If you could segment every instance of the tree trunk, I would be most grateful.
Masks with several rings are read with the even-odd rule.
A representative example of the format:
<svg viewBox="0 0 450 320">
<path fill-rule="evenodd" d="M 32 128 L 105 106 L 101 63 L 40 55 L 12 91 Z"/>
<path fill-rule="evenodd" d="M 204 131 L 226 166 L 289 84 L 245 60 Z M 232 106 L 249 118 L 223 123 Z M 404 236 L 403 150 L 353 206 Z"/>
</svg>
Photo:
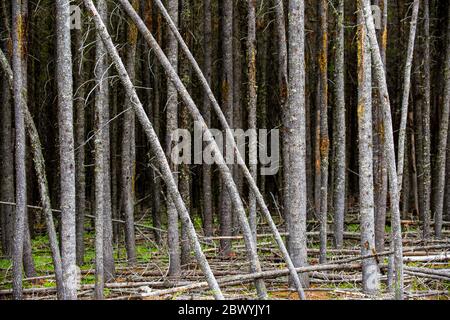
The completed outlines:
<svg viewBox="0 0 450 320">
<path fill-rule="evenodd" d="M 109 123 L 110 119 L 110 99 L 108 63 L 107 54 L 99 37 L 97 37 L 96 56 L 96 76 L 97 84 L 96 101 L 97 107 L 102 113 L 102 118 L 99 122 L 102 136 L 101 147 L 103 154 L 103 173 L 104 177 L 103 182 L 104 193 L 103 200 L 103 215 L 104 219 L 103 226 L 103 255 L 104 273 L 105 281 L 110 281 L 114 278 L 115 270 L 113 252 L 113 237 L 112 214 L 111 183 L 111 166 L 110 127 Z M 99 16 L 106 22 L 108 19 L 108 14 L 107 1 L 102 0 L 98 1 Z"/>
<path fill-rule="evenodd" d="M 305 120 L 305 58 L 304 1 L 298 1 L 291 0 L 289 7 L 288 20 L 289 50 L 289 69 L 288 110 L 289 120 L 287 133 L 289 137 L 289 192 L 289 250 L 295 267 L 306 266 L 307 262 L 306 222 L 307 218 L 306 213 L 306 198 L 307 194 L 306 185 L 306 143 Z M 302 275 L 302 285 L 307 287 L 309 285 L 307 276 Z M 306 297 L 302 296 L 299 298 L 303 299 Z"/>
<path fill-rule="evenodd" d="M 320 25 L 320 46 L 319 60 L 320 94 L 320 177 L 320 211 L 319 215 L 320 225 L 320 262 L 325 263 L 327 259 L 326 257 L 327 247 L 327 231 L 328 201 L 328 182 L 329 148 L 328 125 L 328 41 L 328 21 L 328 0 L 320 0 L 319 3 Z"/>
<path fill-rule="evenodd" d="M 179 172 L 180 172 L 179 181 L 179 189 L 185 204 L 189 211 L 191 211 L 191 181 L 190 168 L 188 164 L 181 164 Z M 192 46 L 191 36 L 192 28 L 191 20 L 193 13 L 191 6 L 190 0 L 182 1 L 181 22 L 181 30 L 188 44 Z M 181 227 L 181 265 L 187 265 L 190 260 L 190 248 L 186 225 L 182 224 Z M 186 88 L 191 89 L 192 85 L 191 70 L 186 57 L 182 56 L 180 62 L 180 71 L 181 77 Z M 189 113 L 186 106 L 182 105 L 180 111 L 180 128 L 190 130 L 191 126 L 190 124 Z"/>
<path fill-rule="evenodd" d="M 205 236 L 213 236 L 213 226 L 214 218 L 213 220 L 212 193 L 212 174 L 211 165 L 203 164 L 202 169 L 202 179 L 203 201 L 203 215 L 204 219 L 203 223 Z M 208 85 L 211 85 L 212 65 L 212 28 L 211 5 L 211 0 L 204 0 L 204 10 L 203 33 L 204 37 L 203 42 L 204 53 L 203 64 L 203 72 Z M 207 92 L 205 92 L 203 98 L 202 114 L 206 124 L 209 128 L 211 125 L 211 117 L 209 97 Z M 206 147 L 205 143 L 202 147 Z"/>
<path fill-rule="evenodd" d="M 76 285 L 76 266 L 75 213 L 75 166 L 74 143 L 73 118 L 72 60 L 70 32 L 70 1 L 66 0 L 56 0 L 56 22 L 57 33 L 56 50 L 57 56 L 56 63 L 56 67 L 58 99 L 58 118 L 59 132 L 61 185 L 60 206 L 62 211 L 61 218 L 61 254 L 62 258 L 65 293 L 65 299 L 73 300 L 77 298 Z"/>
<path fill-rule="evenodd" d="M 248 80 L 248 128 L 252 130 L 256 133 L 257 127 L 257 92 L 256 69 L 256 58 L 257 54 L 256 41 L 256 1 L 248 1 L 248 9 L 247 22 L 248 27 L 247 32 L 247 58 Z M 257 139 L 250 138 L 249 149 L 249 155 L 250 161 L 249 166 L 250 172 L 256 184 L 257 182 L 257 148 L 258 146 Z M 257 243 L 256 238 L 257 231 L 256 220 L 257 214 L 256 209 L 256 198 L 253 192 L 250 190 L 249 199 L 249 219 L 251 228 L 255 243 Z"/>
<path fill-rule="evenodd" d="M 375 129 L 374 142 L 375 146 L 374 165 L 374 189 L 375 211 L 375 235 L 376 249 L 379 253 L 384 250 L 385 242 L 386 209 L 387 199 L 387 167 L 385 155 L 385 143 L 383 117 L 383 112 L 381 102 L 381 97 L 375 92 L 375 100 L 374 123 Z M 381 32 L 378 33 L 378 40 L 380 44 L 380 52 L 384 66 L 385 71 L 386 69 L 387 30 L 388 8 L 388 0 L 379 0 L 377 4 L 379 5 L 383 15 L 382 20 Z"/>
<path fill-rule="evenodd" d="M 12 247 L 13 281 L 13 295 L 14 299 L 18 300 L 22 299 L 22 285 L 23 253 L 24 241 L 26 206 L 26 183 L 25 150 L 26 146 L 24 116 L 23 111 L 25 102 L 22 95 L 25 90 L 22 77 L 22 56 L 24 51 L 23 46 L 24 27 L 22 16 L 22 2 L 17 1 L 12 4 L 12 66 L 14 78 L 14 89 L 13 93 L 14 101 L 15 144 L 15 176 L 16 208 L 14 220 L 14 231 Z"/>
<path fill-rule="evenodd" d="M 170 199 L 167 203 L 168 228 L 169 266 L 169 276 L 178 277 L 181 272 L 181 263 L 179 238 L 178 219 L 177 211 Z M 178 127 L 178 95 L 175 87 L 170 80 L 167 80 L 167 94 L 166 117 L 166 153 L 169 159 L 171 154 L 173 145 L 171 135 Z M 177 71 L 178 69 L 178 45 L 174 36 L 170 33 L 168 34 L 167 51 L 167 56 L 173 68 Z M 168 11 L 175 24 L 178 26 L 178 0 L 168 0 Z M 170 162 L 172 172 L 177 185 L 178 183 L 178 168 L 174 163 Z"/>
<path fill-rule="evenodd" d="M 84 254 L 85 250 L 84 243 L 84 228 L 86 205 L 86 186 L 85 163 L 85 109 L 86 105 L 85 94 L 86 89 L 84 84 L 85 80 L 83 49 L 83 28 L 74 31 L 75 52 L 74 61 L 74 86 L 76 93 L 74 102 L 75 116 L 75 134 L 76 180 L 76 261 L 79 266 L 84 265 Z M 83 3 L 80 0 L 78 4 Z"/>
<path fill-rule="evenodd" d="M 222 26 L 222 71 L 221 86 L 222 104 L 223 112 L 229 125 L 233 128 L 233 1 L 224 1 L 222 4 Z M 222 237 L 232 236 L 232 212 L 230 196 L 228 193 L 225 182 L 222 178 L 221 184 L 220 199 L 220 233 Z M 224 257 L 228 257 L 231 255 L 232 247 L 231 239 L 222 239 L 220 242 L 220 246 L 221 252 Z M 227 149 L 227 146 L 224 146 L 224 158 L 226 159 L 232 151 Z M 228 167 L 231 171 L 231 166 Z"/>
<path fill-rule="evenodd" d="M 423 110 L 421 120 L 422 118 L 423 133 L 421 137 L 423 146 L 422 158 L 423 158 L 422 168 L 423 172 L 423 197 L 422 209 L 423 215 L 423 235 L 424 239 L 428 239 L 431 234 L 431 214 L 430 210 L 431 194 L 431 130 L 430 126 L 431 108 L 431 68 L 430 45 L 430 23 L 429 0 L 424 0 L 423 4 L 424 8 L 424 37 L 425 43 L 423 69 L 424 67 L 424 97 Z"/>
<path fill-rule="evenodd" d="M 135 187 L 135 172 L 136 168 L 135 149 L 136 144 L 135 133 L 135 115 L 132 109 L 132 101 L 127 101 L 126 106 L 127 110 L 124 116 L 124 127 L 122 143 L 122 173 L 123 205 L 126 224 L 125 225 L 125 239 L 128 263 L 133 266 L 136 262 L 136 250 L 134 225 Z M 134 25 L 130 23 L 128 24 L 127 39 L 128 48 L 126 54 L 126 68 L 132 82 L 135 83 L 135 61 L 137 41 L 137 31 Z M 130 3 L 137 9 L 139 4 L 138 0 L 134 0 Z"/>
<path fill-rule="evenodd" d="M 346 196 L 345 192 L 346 178 L 346 139 L 345 82 L 345 42 L 344 23 L 345 19 L 344 0 L 339 0 L 337 8 L 338 14 L 338 18 L 337 28 L 338 38 L 336 43 L 335 62 L 336 75 L 335 76 L 335 97 L 336 101 L 335 118 L 335 155 L 334 164 L 335 166 L 333 210 L 334 208 L 334 243 L 336 248 L 342 248 L 343 244 L 344 221 L 345 211 L 345 200 Z"/>
<path fill-rule="evenodd" d="M 411 20 L 409 37 L 408 44 L 407 54 L 404 73 L 403 94 L 402 98 L 401 119 L 400 127 L 399 131 L 398 154 L 398 166 L 397 164 L 399 189 L 401 192 L 403 175 L 404 166 L 405 144 L 406 136 L 406 132 L 408 113 L 409 96 L 410 94 L 411 72 L 413 60 L 415 39 L 416 35 L 417 23 L 419 7 L 419 0 L 414 0 L 412 17 Z M 409 195 L 405 194 L 408 199 Z"/>
<path fill-rule="evenodd" d="M 361 9 L 361 0 L 358 4 L 358 105 L 357 110 L 359 146 L 359 185 L 360 193 L 359 205 L 360 209 L 361 249 L 361 256 L 374 254 L 375 250 L 374 204 L 373 164 L 372 135 L 372 79 L 370 49 Z M 364 259 L 362 263 L 362 277 L 363 291 L 367 294 L 376 294 L 379 289 L 379 279 L 377 262 L 375 258 Z"/>
</svg>

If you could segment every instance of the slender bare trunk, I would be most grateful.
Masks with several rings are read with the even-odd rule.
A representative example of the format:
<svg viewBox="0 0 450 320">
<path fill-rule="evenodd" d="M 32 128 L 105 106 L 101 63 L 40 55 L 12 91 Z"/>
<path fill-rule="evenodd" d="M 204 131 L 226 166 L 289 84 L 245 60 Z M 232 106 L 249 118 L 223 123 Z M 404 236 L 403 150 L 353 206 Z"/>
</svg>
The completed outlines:
<svg viewBox="0 0 450 320">
<path fill-rule="evenodd" d="M 374 204 L 373 164 L 372 111 L 372 67 L 369 43 L 366 34 L 366 29 L 364 22 L 363 14 L 361 10 L 361 1 L 358 1 L 358 104 L 357 111 L 359 139 L 359 185 L 360 193 L 359 205 L 360 209 L 361 247 L 361 255 L 372 255 L 375 250 Z M 374 257 L 369 259 L 364 259 L 362 263 L 362 279 L 364 292 L 368 294 L 377 294 L 379 287 L 378 265 Z"/>
<path fill-rule="evenodd" d="M 336 73 L 335 88 L 335 97 L 336 101 L 335 116 L 335 156 L 334 163 L 335 167 L 333 208 L 334 210 L 334 243 L 336 248 L 341 248 L 343 245 L 344 219 L 345 213 L 345 206 L 346 164 L 346 139 L 345 82 L 345 42 L 344 23 L 345 15 L 344 0 L 339 0 L 337 8 L 338 14 L 338 24 L 337 28 L 338 38 L 336 43 L 335 64 Z"/>
</svg>

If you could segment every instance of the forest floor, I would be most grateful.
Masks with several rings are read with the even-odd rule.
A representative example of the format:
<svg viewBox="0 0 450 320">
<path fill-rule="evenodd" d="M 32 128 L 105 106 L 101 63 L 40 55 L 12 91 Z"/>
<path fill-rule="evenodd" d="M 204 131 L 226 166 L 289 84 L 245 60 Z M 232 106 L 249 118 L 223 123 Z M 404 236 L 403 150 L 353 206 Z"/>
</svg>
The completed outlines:
<svg viewBox="0 0 450 320">
<path fill-rule="evenodd" d="M 177 279 L 167 277 L 168 259 L 166 246 L 159 246 L 154 242 L 150 222 L 142 220 L 137 228 L 137 264 L 129 267 L 125 260 L 126 255 L 124 246 L 115 247 L 116 275 L 114 282 L 105 284 L 105 299 L 137 299 L 150 300 L 173 299 L 213 299 L 206 287 L 188 290 L 176 290 L 188 285 L 205 280 L 193 257 L 190 263 L 184 266 L 182 276 Z M 404 220 L 404 251 L 405 266 L 422 270 L 439 270 L 447 272 L 447 277 L 433 276 L 410 270 L 405 272 L 405 290 L 407 299 L 450 299 L 450 234 L 447 228 L 444 232 L 446 238 L 439 240 L 431 240 L 423 244 L 418 233 L 417 222 Z M 310 273 L 310 287 L 305 291 L 307 299 L 315 300 L 382 299 L 392 299 L 392 294 L 387 291 L 386 267 L 388 259 L 383 255 L 378 262 L 382 265 L 381 292 L 378 296 L 366 296 L 361 289 L 361 270 L 359 266 L 343 270 L 315 271 Z M 24 280 L 24 293 L 26 299 L 56 299 L 56 294 L 53 267 L 47 237 L 36 235 L 33 240 L 33 254 L 37 276 Z M 233 241 L 233 255 L 225 259 L 218 254 L 218 237 L 211 239 L 201 238 L 203 248 L 213 271 L 219 280 L 229 276 L 247 274 L 249 266 L 245 254 L 243 242 L 238 236 Z M 95 275 L 92 225 L 87 225 L 85 263 L 80 269 L 81 277 L 78 293 L 79 299 L 93 299 Z M 330 244 L 328 252 L 328 263 L 334 263 L 359 256 L 359 224 L 347 223 L 345 237 L 345 249 L 335 251 Z M 259 255 L 263 270 L 284 270 L 285 266 L 273 237 L 266 236 L 258 239 Z M 288 276 L 265 280 L 270 299 L 297 300 L 299 294 L 288 286 Z M 220 286 L 226 298 L 239 300 L 256 299 L 256 293 L 252 282 Z M 11 261 L 0 256 L 0 299 L 11 299 Z M 316 230 L 318 226 L 313 223 L 308 226 L 309 233 L 308 257 L 310 265 L 317 265 L 319 252 Z M 261 226 L 263 232 L 266 226 Z"/>
</svg>

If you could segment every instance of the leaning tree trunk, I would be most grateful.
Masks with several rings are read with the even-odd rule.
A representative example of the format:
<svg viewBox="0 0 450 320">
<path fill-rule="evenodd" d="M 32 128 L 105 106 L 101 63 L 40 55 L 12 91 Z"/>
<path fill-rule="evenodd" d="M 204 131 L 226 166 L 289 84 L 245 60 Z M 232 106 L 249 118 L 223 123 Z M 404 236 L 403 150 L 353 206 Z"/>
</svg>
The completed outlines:
<svg viewBox="0 0 450 320">
<path fill-rule="evenodd" d="M 375 73 L 375 79 L 378 86 L 379 94 L 383 111 L 384 130 L 386 141 L 386 158 L 388 169 L 392 217 L 391 219 L 394 249 L 395 283 L 395 295 L 397 299 L 403 299 L 403 267 L 401 221 L 399 205 L 399 195 L 397 173 L 395 158 L 395 153 L 393 129 L 390 102 L 386 79 L 386 75 L 378 44 L 374 22 L 372 13 L 370 0 L 364 0 L 364 15 L 371 51 L 373 66 Z"/>
<path fill-rule="evenodd" d="M 435 178 L 435 189 L 433 202 L 434 224 L 435 234 L 437 238 L 442 238 L 442 225 L 444 197 L 445 179 L 446 156 L 447 150 L 449 118 L 450 108 L 450 23 L 448 23 L 447 30 L 446 51 L 444 71 L 444 77 L 445 85 L 442 99 L 443 103 L 440 124 L 438 141 L 438 151 L 436 159 Z M 450 15 L 450 5 L 448 8 L 448 12 Z"/>
<path fill-rule="evenodd" d="M 374 215 L 373 153 L 372 122 L 372 79 L 370 50 L 361 9 L 361 1 L 358 1 L 358 104 L 357 111 L 359 146 L 359 196 L 361 240 L 361 256 L 372 255 L 375 250 L 375 238 Z M 363 291 L 367 294 L 376 294 L 379 289 L 379 280 L 377 260 L 373 257 L 362 260 L 362 279 Z"/>
<path fill-rule="evenodd" d="M 174 203 L 181 218 L 187 224 L 189 235 L 197 260 L 216 299 L 224 299 L 223 295 L 213 274 L 199 243 L 194 227 L 179 192 L 163 150 L 156 134 L 145 112 L 119 55 L 104 24 L 98 14 L 92 0 L 84 0 L 85 5 L 94 20 L 96 29 L 100 35 L 113 62 L 126 91 L 128 98 L 133 102 L 132 105 L 155 154 L 156 161 L 161 171 L 162 176 L 167 186 L 169 195 Z M 165 58 L 165 64 L 170 66 L 170 62 Z M 159 55 L 163 54 L 160 49 Z M 209 140 L 213 140 L 210 135 Z"/>
<path fill-rule="evenodd" d="M 22 58 L 24 29 L 22 15 L 22 5 L 21 1 L 15 1 L 12 5 L 12 67 L 14 78 L 13 92 L 14 102 L 15 143 L 15 178 L 16 206 L 14 222 L 14 231 L 12 247 L 13 281 L 13 297 L 17 300 L 22 299 L 23 296 L 22 289 L 23 254 L 24 238 L 26 207 L 26 182 L 25 151 L 26 145 L 24 115 L 24 100 L 22 94 L 24 90 L 22 79 Z"/>
<path fill-rule="evenodd" d="M 56 38 L 56 77 L 58 97 L 58 113 L 60 160 L 61 183 L 60 188 L 61 228 L 61 253 L 62 259 L 65 294 L 65 299 L 73 300 L 77 298 L 76 285 L 76 273 L 75 208 L 75 166 L 74 143 L 73 120 L 73 99 L 72 76 L 72 61 L 70 27 L 70 0 L 56 0 L 56 27 L 57 31 Z"/>
<path fill-rule="evenodd" d="M 339 0 L 337 8 L 338 14 L 338 25 L 337 29 L 338 37 L 336 44 L 335 63 L 336 74 L 335 87 L 335 97 L 336 101 L 335 116 L 335 156 L 334 163 L 335 167 L 333 207 L 334 211 L 334 243 L 336 248 L 342 248 L 343 244 L 345 206 L 346 164 L 346 137 L 345 86 L 345 40 L 344 25 L 345 13 L 344 0 Z"/>
</svg>

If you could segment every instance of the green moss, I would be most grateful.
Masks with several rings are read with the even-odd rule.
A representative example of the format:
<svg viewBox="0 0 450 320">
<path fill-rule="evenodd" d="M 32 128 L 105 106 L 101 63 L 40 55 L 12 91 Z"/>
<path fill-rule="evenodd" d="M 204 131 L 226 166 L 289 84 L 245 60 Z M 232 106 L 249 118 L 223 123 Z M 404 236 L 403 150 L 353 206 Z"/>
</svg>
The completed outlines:
<svg viewBox="0 0 450 320">
<path fill-rule="evenodd" d="M 350 232 L 357 232 L 359 229 L 359 224 L 350 224 L 347 226 L 347 230 Z"/>
</svg>

